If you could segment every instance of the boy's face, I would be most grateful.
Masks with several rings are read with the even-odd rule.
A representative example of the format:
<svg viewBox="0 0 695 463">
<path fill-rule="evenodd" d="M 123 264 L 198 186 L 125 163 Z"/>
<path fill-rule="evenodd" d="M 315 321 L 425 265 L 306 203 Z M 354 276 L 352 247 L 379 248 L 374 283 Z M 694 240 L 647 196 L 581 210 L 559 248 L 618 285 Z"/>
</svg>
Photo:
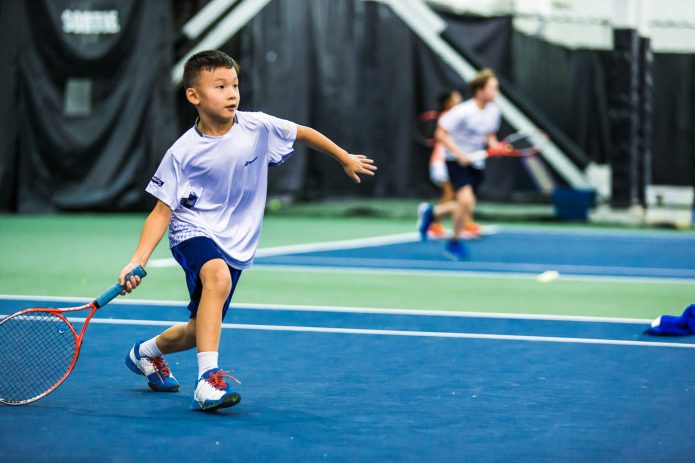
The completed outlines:
<svg viewBox="0 0 695 463">
<path fill-rule="evenodd" d="M 210 70 L 202 70 L 199 75 L 198 82 L 192 87 L 186 89 L 187 100 L 197 108 L 201 119 L 211 120 L 220 123 L 228 123 L 232 121 L 239 104 L 240 99 L 237 73 L 235 69 L 221 67 Z"/>
<path fill-rule="evenodd" d="M 487 80 L 485 85 L 478 93 L 480 97 L 483 101 L 487 103 L 492 102 L 499 96 L 499 83 L 497 79 L 492 77 Z"/>
</svg>

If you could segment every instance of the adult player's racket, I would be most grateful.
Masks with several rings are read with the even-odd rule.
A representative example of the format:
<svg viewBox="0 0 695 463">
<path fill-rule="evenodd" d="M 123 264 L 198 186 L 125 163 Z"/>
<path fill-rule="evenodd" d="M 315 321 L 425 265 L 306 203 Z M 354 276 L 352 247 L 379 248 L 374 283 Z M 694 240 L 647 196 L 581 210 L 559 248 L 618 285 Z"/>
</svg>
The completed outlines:
<svg viewBox="0 0 695 463">
<path fill-rule="evenodd" d="M 541 131 L 518 131 L 504 138 L 501 142 L 496 145 L 486 149 L 467 154 L 467 156 L 472 163 L 481 160 L 491 157 L 515 157 L 520 158 L 532 156 L 538 154 L 549 141 L 547 135 Z"/>
<path fill-rule="evenodd" d="M 0 319 L 0 402 L 9 405 L 24 405 L 35 401 L 54 391 L 67 377 L 72 371 L 77 361 L 85 332 L 90 320 L 97 310 L 115 298 L 124 289 L 118 282 L 90 303 L 79 307 L 61 308 L 34 308 L 26 309 Z M 65 314 L 90 309 L 79 335 Z M 139 266 L 126 276 L 126 281 L 132 276 L 146 277 L 146 271 Z"/>
</svg>

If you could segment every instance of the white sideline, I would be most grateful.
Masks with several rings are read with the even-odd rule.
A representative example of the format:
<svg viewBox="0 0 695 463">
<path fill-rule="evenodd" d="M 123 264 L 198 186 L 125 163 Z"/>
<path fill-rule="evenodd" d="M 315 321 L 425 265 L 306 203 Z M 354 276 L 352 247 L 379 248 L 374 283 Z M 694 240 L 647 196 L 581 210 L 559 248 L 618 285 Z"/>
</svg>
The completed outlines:
<svg viewBox="0 0 695 463">
<path fill-rule="evenodd" d="M 608 345 L 615 345 L 645 347 L 661 347 L 695 349 L 695 343 L 673 343 L 584 338 L 534 336 L 491 334 L 447 332 L 366 329 L 273 325 L 241 324 L 222 323 L 222 329 L 274 331 L 366 335 L 421 337 L 444 338 L 500 340 L 523 342 L 539 342 Z M 122 325 L 171 326 L 179 322 L 142 320 L 110 319 L 92 319 L 91 323 Z M 73 323 L 83 323 L 86 318 L 68 318 Z"/>
<path fill-rule="evenodd" d="M 651 319 L 611 317 L 554 315 L 538 314 L 462 311 L 429 310 L 398 308 L 378 308 L 344 307 L 305 305 L 275 304 L 231 303 L 229 309 L 319 312 L 328 312 L 366 314 L 376 314 L 422 316 L 458 317 L 465 318 L 517 319 L 526 320 L 578 322 L 637 324 L 651 324 Z M 140 299 L 118 299 L 109 303 L 109 305 L 138 305 L 187 307 L 188 301 L 151 300 Z M 0 295 L 0 300 L 44 300 L 71 303 L 84 303 L 87 298 L 48 296 Z"/>
</svg>

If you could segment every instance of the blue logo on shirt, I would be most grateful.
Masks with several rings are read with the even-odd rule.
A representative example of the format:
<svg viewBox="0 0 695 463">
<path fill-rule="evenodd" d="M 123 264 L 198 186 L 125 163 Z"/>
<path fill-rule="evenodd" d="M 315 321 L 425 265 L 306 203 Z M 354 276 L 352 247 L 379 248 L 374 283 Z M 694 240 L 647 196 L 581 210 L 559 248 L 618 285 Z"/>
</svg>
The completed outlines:
<svg viewBox="0 0 695 463">
<path fill-rule="evenodd" d="M 198 196 L 193 192 L 191 192 L 187 198 L 181 198 L 180 200 L 180 204 L 184 207 L 191 209 L 193 208 L 198 199 Z"/>
<path fill-rule="evenodd" d="M 155 184 L 160 187 L 163 186 L 164 182 L 160 179 L 155 176 L 153 176 L 151 180 L 151 182 Z"/>
<path fill-rule="evenodd" d="M 258 158 L 257 156 L 255 157 L 251 160 L 245 162 L 244 167 L 245 167 L 251 164 L 257 160 Z"/>
</svg>

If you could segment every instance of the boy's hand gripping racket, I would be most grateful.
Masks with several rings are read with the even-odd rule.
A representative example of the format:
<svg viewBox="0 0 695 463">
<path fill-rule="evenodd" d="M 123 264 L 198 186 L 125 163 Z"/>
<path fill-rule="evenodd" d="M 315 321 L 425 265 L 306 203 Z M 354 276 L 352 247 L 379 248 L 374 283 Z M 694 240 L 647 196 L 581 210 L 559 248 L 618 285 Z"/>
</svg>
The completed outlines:
<svg viewBox="0 0 695 463">
<path fill-rule="evenodd" d="M 90 303 L 79 307 L 61 308 L 34 308 L 26 309 L 0 319 L 0 402 L 10 405 L 22 405 L 33 402 L 47 395 L 57 388 L 73 370 L 78 358 L 84 334 L 90 320 L 97 310 L 111 301 L 125 288 L 117 283 Z M 90 309 L 79 334 L 64 314 Z M 147 272 L 139 265 L 125 277 L 127 281 L 133 276 L 145 277 Z"/>
<path fill-rule="evenodd" d="M 538 131 L 518 131 L 504 138 L 500 143 L 485 150 L 476 151 L 467 155 L 468 159 L 472 162 L 479 161 L 491 157 L 515 157 L 520 158 L 532 156 L 538 154 L 548 142 L 548 137 L 544 132 Z"/>
</svg>

